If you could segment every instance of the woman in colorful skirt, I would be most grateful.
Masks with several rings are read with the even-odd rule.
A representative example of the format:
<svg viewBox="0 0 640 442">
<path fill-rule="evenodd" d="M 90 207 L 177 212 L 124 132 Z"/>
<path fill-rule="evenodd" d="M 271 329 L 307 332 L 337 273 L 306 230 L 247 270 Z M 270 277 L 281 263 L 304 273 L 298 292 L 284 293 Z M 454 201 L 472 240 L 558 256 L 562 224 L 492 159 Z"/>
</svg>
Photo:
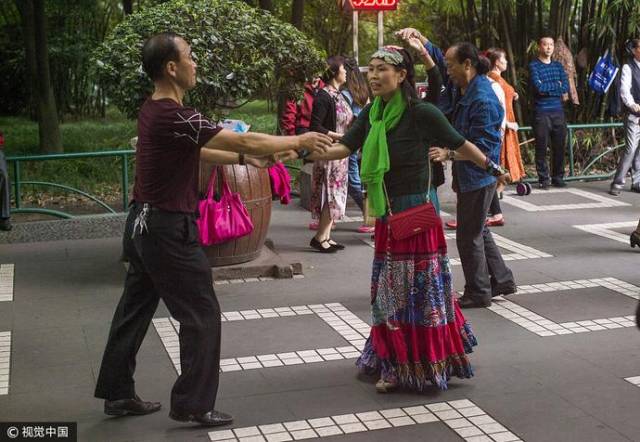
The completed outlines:
<svg viewBox="0 0 640 442">
<path fill-rule="evenodd" d="M 448 146 L 456 150 L 456 155 L 490 170 L 505 183 L 508 177 L 497 164 L 489 161 L 481 151 L 455 131 L 441 112 L 432 104 L 420 102 L 416 97 L 412 56 L 405 49 L 387 46 L 374 53 L 368 67 L 368 81 L 375 97 L 373 102 L 365 107 L 350 130 L 325 153 L 307 155 L 312 160 L 347 158 L 358 147 L 363 146 L 361 177 L 367 186 L 372 215 L 378 217 L 375 229 L 375 254 L 372 273 L 371 296 L 373 324 L 370 335 L 356 364 L 362 371 L 380 376 L 375 388 L 381 393 L 397 387 L 423 391 L 431 384 L 446 390 L 450 377 L 471 378 L 473 371 L 466 353 L 470 353 L 476 341 L 458 306 L 452 289 L 450 264 L 442 225 L 439 219 L 427 229 L 404 240 L 398 240 L 391 236 L 387 217 L 390 208 L 394 214 L 430 202 L 430 146 Z M 423 57 L 425 49 L 419 42 L 408 41 Z"/>
</svg>

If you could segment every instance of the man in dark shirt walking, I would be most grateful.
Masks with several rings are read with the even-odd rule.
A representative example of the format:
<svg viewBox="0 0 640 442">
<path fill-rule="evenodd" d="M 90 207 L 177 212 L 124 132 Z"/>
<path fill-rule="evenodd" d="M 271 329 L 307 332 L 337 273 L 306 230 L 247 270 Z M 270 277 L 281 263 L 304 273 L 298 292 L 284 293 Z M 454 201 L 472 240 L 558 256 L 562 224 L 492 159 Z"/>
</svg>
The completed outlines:
<svg viewBox="0 0 640 442">
<path fill-rule="evenodd" d="M 179 333 L 181 372 L 172 388 L 170 417 L 175 420 L 212 426 L 230 423 L 233 417 L 214 410 L 219 377 L 221 312 L 214 292 L 210 267 L 198 240 L 195 214 L 198 200 L 197 183 L 200 157 L 219 164 L 244 163 L 244 153 L 260 156 L 290 150 L 302 152 L 321 152 L 331 145 L 331 138 L 320 134 L 308 133 L 300 136 L 278 137 L 255 133 L 241 134 L 219 128 L 196 110 L 184 106 L 182 102 L 185 92 L 196 86 L 196 67 L 189 44 L 182 38 L 171 32 L 153 35 L 145 44 L 142 51 L 143 68 L 154 83 L 154 94 L 143 104 L 138 117 L 138 141 L 136 155 L 136 176 L 132 202 L 123 237 L 124 250 L 130 261 L 123 294 L 114 316 L 95 391 L 96 397 L 105 399 L 104 410 L 107 415 L 141 415 L 159 411 L 160 403 L 142 401 L 136 394 L 133 377 L 138 350 L 161 298 L 174 318 L 181 324 Z"/>
<path fill-rule="evenodd" d="M 529 64 L 530 81 L 534 94 L 535 112 L 533 128 L 536 142 L 535 159 L 540 189 L 545 189 L 549 188 L 549 172 L 546 161 L 547 146 L 551 143 L 551 184 L 557 187 L 566 187 L 564 180 L 564 160 L 566 145 L 567 125 L 563 107 L 563 95 L 568 93 L 569 89 L 568 79 L 563 67 L 558 61 L 552 61 L 551 57 L 554 51 L 555 42 L 553 38 L 545 35 L 538 39 L 538 57 Z"/>
</svg>

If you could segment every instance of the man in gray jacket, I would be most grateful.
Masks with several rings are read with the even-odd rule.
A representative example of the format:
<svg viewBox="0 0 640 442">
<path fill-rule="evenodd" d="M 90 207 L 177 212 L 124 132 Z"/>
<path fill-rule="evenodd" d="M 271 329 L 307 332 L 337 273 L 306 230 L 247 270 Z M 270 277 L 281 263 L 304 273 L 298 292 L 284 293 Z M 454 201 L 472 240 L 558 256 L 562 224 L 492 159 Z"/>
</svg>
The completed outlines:
<svg viewBox="0 0 640 442">
<path fill-rule="evenodd" d="M 617 197 L 624 187 L 626 175 L 631 169 L 631 190 L 640 193 L 640 144 L 640 39 L 632 39 L 631 44 L 632 58 L 622 67 L 620 95 L 625 111 L 625 150 L 620 159 L 609 193 Z"/>
</svg>

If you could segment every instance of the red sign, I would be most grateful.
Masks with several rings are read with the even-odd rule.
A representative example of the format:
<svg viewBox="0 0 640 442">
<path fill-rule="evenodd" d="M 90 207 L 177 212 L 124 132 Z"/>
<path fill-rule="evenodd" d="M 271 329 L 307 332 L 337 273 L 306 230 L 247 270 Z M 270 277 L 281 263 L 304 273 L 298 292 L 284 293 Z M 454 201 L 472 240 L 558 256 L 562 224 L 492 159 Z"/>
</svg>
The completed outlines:
<svg viewBox="0 0 640 442">
<path fill-rule="evenodd" d="M 359 11 L 375 11 L 392 10 L 396 10 L 399 0 L 350 0 L 352 6 L 354 10 Z"/>
</svg>

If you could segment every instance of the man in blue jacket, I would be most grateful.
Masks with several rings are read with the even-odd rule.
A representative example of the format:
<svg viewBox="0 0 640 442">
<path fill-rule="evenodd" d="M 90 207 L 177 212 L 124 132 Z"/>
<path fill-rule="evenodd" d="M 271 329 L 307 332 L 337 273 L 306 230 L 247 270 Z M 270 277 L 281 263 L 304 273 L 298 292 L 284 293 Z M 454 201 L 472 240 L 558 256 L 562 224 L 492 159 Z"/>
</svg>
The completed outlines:
<svg viewBox="0 0 640 442">
<path fill-rule="evenodd" d="M 505 172 L 499 165 L 502 138 L 501 129 L 504 112 L 486 74 L 489 70 L 488 60 L 481 61 L 476 47 L 469 43 L 458 43 L 448 49 L 445 56 L 449 76 L 457 91 L 452 102 L 452 124 L 465 138 L 473 143 L 488 156 L 485 170 L 459 156 L 459 152 L 449 151 L 449 159 L 453 160 L 453 185 L 457 195 L 457 218 L 458 224 L 456 240 L 465 279 L 464 295 L 459 299 L 460 306 L 466 308 L 490 306 L 492 296 L 513 294 L 517 291 L 512 272 L 505 264 L 488 228 L 485 224 L 486 215 L 496 189 L 496 177 Z"/>
<path fill-rule="evenodd" d="M 563 98 L 569 91 L 568 78 L 560 62 L 551 60 L 555 45 L 554 39 L 546 34 L 538 39 L 538 57 L 529 64 L 530 81 L 534 95 L 535 113 L 533 126 L 536 143 L 535 155 L 536 167 L 540 189 L 547 189 L 550 183 L 556 187 L 566 187 L 564 180 L 564 159 L 566 147 L 567 124 L 563 107 Z M 551 146 L 551 181 L 546 161 L 546 152 L 549 142 Z"/>
</svg>

